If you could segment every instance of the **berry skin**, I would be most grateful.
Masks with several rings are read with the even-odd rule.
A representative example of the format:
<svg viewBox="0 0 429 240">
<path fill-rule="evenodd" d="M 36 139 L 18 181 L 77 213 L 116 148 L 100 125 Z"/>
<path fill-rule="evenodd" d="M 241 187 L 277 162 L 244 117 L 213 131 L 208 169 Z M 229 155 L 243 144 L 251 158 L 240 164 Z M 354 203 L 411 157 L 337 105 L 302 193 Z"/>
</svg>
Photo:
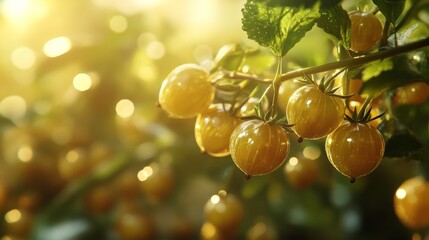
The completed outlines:
<svg viewBox="0 0 429 240">
<path fill-rule="evenodd" d="M 241 120 L 224 111 L 221 105 L 213 105 L 206 111 L 198 116 L 195 125 L 195 138 L 198 145 L 201 151 L 206 153 L 212 156 L 219 157 L 226 156 L 230 154 L 229 147 L 229 142 L 231 134 L 235 128 L 241 123 Z"/>
<path fill-rule="evenodd" d="M 230 144 L 231 157 L 239 169 L 245 173 L 248 177 L 253 176 L 264 175 L 272 172 L 278 168 L 285 160 L 290 148 L 289 144 L 289 140 L 285 131 L 280 125 L 273 124 L 257 119 L 243 122 L 235 129 L 231 135 Z"/>
<path fill-rule="evenodd" d="M 341 124 L 345 108 L 343 101 L 339 98 L 329 95 L 323 92 L 315 85 L 306 85 L 295 91 L 290 98 L 286 110 L 286 116 L 289 124 L 294 124 L 293 129 L 298 136 L 307 139 L 317 139 L 325 137 Z"/>
<path fill-rule="evenodd" d="M 351 182 L 353 182 L 358 178 L 366 175 L 373 171 L 380 163 L 384 154 L 385 145 L 383 137 L 377 129 L 371 125 L 366 123 L 354 123 L 346 122 L 326 137 L 325 148 L 327 156 L 331 164 L 342 174 L 350 178 Z"/>
<path fill-rule="evenodd" d="M 370 13 L 361 12 L 357 11 L 348 15 L 351 21 L 351 42 L 350 49 L 355 52 L 365 52 L 372 49 L 379 40 L 381 38 L 383 29 L 382 25 L 379 19 L 374 15 Z"/>
<path fill-rule="evenodd" d="M 215 89 L 211 84 L 208 72 L 199 66 L 194 64 L 185 64 L 175 68 L 165 79 L 162 84 L 159 95 L 159 103 L 163 110 L 168 113 L 171 118 L 191 118 L 195 117 L 200 113 L 207 109 L 214 98 Z"/>
<path fill-rule="evenodd" d="M 396 93 L 394 99 L 395 104 L 399 105 L 403 104 L 407 104 L 418 105 L 424 103 L 429 97 L 429 85 L 424 82 L 415 82 L 402 87 L 400 87 L 396 89 Z"/>
<path fill-rule="evenodd" d="M 212 224 L 217 228 L 224 232 L 230 232 L 235 230 L 239 225 L 243 219 L 244 211 L 242 204 L 238 198 L 231 194 L 226 193 L 226 192 L 222 190 L 217 194 L 213 195 L 205 205 L 204 210 L 206 220 Z"/>
<path fill-rule="evenodd" d="M 394 206 L 395 212 L 400 221 L 406 226 L 411 229 L 416 230 L 425 229 L 429 228 L 429 182 L 425 181 L 423 177 L 415 177 L 405 181 L 397 190 L 394 197 Z"/>
</svg>

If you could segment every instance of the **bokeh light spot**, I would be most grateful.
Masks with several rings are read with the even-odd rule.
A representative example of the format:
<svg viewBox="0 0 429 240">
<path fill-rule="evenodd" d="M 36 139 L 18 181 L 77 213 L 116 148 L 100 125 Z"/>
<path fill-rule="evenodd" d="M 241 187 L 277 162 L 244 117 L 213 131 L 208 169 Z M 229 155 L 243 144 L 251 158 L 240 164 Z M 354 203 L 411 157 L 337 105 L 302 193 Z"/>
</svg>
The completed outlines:
<svg viewBox="0 0 429 240">
<path fill-rule="evenodd" d="M 153 33 L 149 32 L 141 33 L 137 40 L 139 47 L 145 47 L 151 42 L 156 41 L 156 37 Z"/>
<path fill-rule="evenodd" d="M 14 96 L 9 96 L 3 99 L 0 103 L 0 114 L 14 121 L 17 121 L 21 119 L 25 115 L 27 108 L 27 106 L 26 102 L 21 96 L 13 95 Z"/>
<path fill-rule="evenodd" d="M 164 56 L 165 52 L 165 48 L 164 44 L 158 41 L 151 41 L 153 42 L 149 43 L 146 49 L 146 50 L 148 57 L 155 60 L 160 59 Z"/>
<path fill-rule="evenodd" d="M 219 195 L 214 195 L 210 198 L 210 202 L 213 204 L 218 204 L 220 200 L 220 199 Z"/>
<path fill-rule="evenodd" d="M 31 147 L 32 146 L 26 145 L 22 145 L 18 150 L 18 151 L 17 155 L 19 160 L 23 162 L 27 162 L 32 160 L 33 156 L 33 151 Z"/>
<path fill-rule="evenodd" d="M 43 51 L 45 55 L 52 58 L 60 56 L 66 53 L 71 49 L 72 45 L 72 43 L 70 39 L 64 36 L 60 36 L 49 40 L 44 44 Z"/>
<path fill-rule="evenodd" d="M 14 223 L 20 220 L 22 216 L 21 212 L 17 209 L 13 209 L 9 211 L 5 214 L 5 219 L 7 223 Z"/>
<path fill-rule="evenodd" d="M 78 151 L 72 150 L 70 151 L 66 154 L 66 160 L 71 163 L 72 163 L 76 162 L 79 159 L 80 155 Z"/>
<path fill-rule="evenodd" d="M 295 157 L 291 157 L 289 160 L 289 164 L 293 166 L 296 166 L 298 163 L 298 159 Z"/>
<path fill-rule="evenodd" d="M 81 91 L 86 91 L 90 89 L 92 85 L 92 79 L 88 74 L 84 73 L 78 73 L 73 79 L 73 85 L 76 90 Z"/>
<path fill-rule="evenodd" d="M 117 115 L 123 118 L 127 118 L 131 116 L 134 112 L 134 106 L 133 102 L 127 99 L 123 99 L 119 101 L 118 102 L 116 105 L 116 111 Z"/>
<path fill-rule="evenodd" d="M 33 50 L 27 47 L 19 47 L 14 50 L 11 55 L 11 60 L 12 62 L 17 68 L 22 69 L 27 69 L 31 68 L 34 64 L 36 59 L 35 54 Z"/>
<path fill-rule="evenodd" d="M 407 193 L 405 190 L 406 189 L 400 188 L 396 191 L 396 192 L 395 194 L 398 199 L 404 199 L 406 197 Z"/>
<path fill-rule="evenodd" d="M 203 239 L 214 239 L 215 236 L 217 231 L 215 226 L 211 223 L 207 222 L 206 223 L 205 222 L 201 228 L 201 235 Z"/>
<path fill-rule="evenodd" d="M 152 167 L 151 166 L 147 166 L 145 167 L 141 170 L 138 172 L 137 176 L 139 180 L 143 182 L 144 181 L 146 181 L 151 175 L 152 177 L 153 172 L 154 172 Z"/>
<path fill-rule="evenodd" d="M 121 33 L 125 31 L 128 27 L 128 22 L 126 18 L 124 16 L 120 15 L 116 15 L 111 18 L 109 22 L 109 26 L 112 31 L 117 33 Z"/>
<path fill-rule="evenodd" d="M 319 158 L 321 154 L 321 149 L 319 147 L 315 146 L 306 146 L 303 151 L 303 153 L 304 157 L 311 160 L 315 160 Z"/>
</svg>

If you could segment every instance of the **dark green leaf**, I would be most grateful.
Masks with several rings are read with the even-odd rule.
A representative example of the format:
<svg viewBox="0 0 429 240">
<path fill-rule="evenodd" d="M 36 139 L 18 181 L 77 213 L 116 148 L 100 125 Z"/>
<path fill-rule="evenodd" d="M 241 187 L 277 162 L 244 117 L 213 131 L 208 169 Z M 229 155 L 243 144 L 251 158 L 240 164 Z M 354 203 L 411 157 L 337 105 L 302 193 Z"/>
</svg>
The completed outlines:
<svg viewBox="0 0 429 240">
<path fill-rule="evenodd" d="M 59 217 L 55 219 L 50 219 L 43 216 L 38 218 L 34 225 L 32 229 L 31 236 L 27 239 L 38 240 L 58 240 L 59 236 L 58 235 L 59 231 L 61 234 L 60 239 L 65 240 L 74 240 L 81 239 L 79 240 L 92 239 L 107 239 L 108 232 L 103 228 L 102 224 L 96 221 L 96 219 L 81 213 L 81 216 L 76 213 L 67 213 L 67 215 Z"/>
<path fill-rule="evenodd" d="M 240 71 L 243 66 L 246 66 L 254 72 L 261 72 L 265 71 L 274 65 L 276 61 L 275 56 L 271 53 L 262 49 L 258 48 L 249 48 L 245 46 L 238 44 L 227 44 L 222 47 L 218 52 L 214 60 L 215 66 L 212 70 L 212 72 L 216 71 L 220 68 L 229 71 Z"/>
<path fill-rule="evenodd" d="M 266 1 L 258 0 L 248 0 L 242 10 L 243 16 L 242 20 L 243 30 L 247 32 L 248 38 L 254 40 L 263 46 L 270 48 L 276 56 L 280 57 L 285 55 L 313 26 L 319 16 L 319 13 L 311 9 L 303 9 L 280 6 L 269 6 Z"/>
<path fill-rule="evenodd" d="M 419 150 L 422 146 L 420 142 L 413 136 L 409 134 L 397 134 L 399 135 L 394 135 L 389 139 L 386 141 L 385 152 L 385 156 L 388 157 L 407 157 L 411 152 Z"/>
<path fill-rule="evenodd" d="M 420 24 L 416 23 L 406 29 L 405 30 L 398 33 L 393 34 L 394 35 L 389 36 L 388 41 L 388 45 L 392 47 L 395 47 L 397 42 L 398 47 L 399 46 L 401 46 L 407 44 L 411 35 L 419 26 L 419 25 Z M 396 34 L 396 38 L 395 35 Z"/>
<path fill-rule="evenodd" d="M 242 20 L 243 30 L 247 32 L 248 38 L 254 40 L 263 46 L 271 48 L 271 49 L 276 55 L 280 55 L 282 46 L 279 37 L 280 39 L 281 30 L 280 26 L 281 20 L 285 15 L 286 11 L 284 7 L 270 7 L 258 1 L 247 1 L 243 9 L 242 10 L 243 16 Z"/>
<path fill-rule="evenodd" d="M 410 62 L 409 67 L 415 72 L 419 74 L 422 78 L 424 80 L 429 84 L 429 70 L 428 57 L 426 53 L 427 52 L 422 51 L 415 53 L 411 53 L 409 54 Z"/>
<path fill-rule="evenodd" d="M 429 100 L 424 103 L 419 105 L 399 105 L 395 107 L 395 115 L 401 122 L 405 126 L 411 130 L 418 138 L 422 143 L 429 143 L 429 134 L 427 133 L 428 129 L 429 109 Z"/>
<path fill-rule="evenodd" d="M 294 0 L 269 0 L 271 1 L 267 1 L 269 5 L 274 6 L 280 6 L 295 7 L 299 7 L 312 8 L 318 5 L 322 7 L 330 7 L 338 4 L 341 3 L 341 0 L 302 0 L 298 1 Z"/>
<path fill-rule="evenodd" d="M 379 9 L 383 14 L 386 18 L 387 21 L 393 24 L 395 24 L 396 21 L 399 17 L 403 11 L 405 4 L 405 0 L 373 0 L 374 4 L 376 4 Z"/>
<path fill-rule="evenodd" d="M 246 55 L 244 59 L 243 66 L 247 66 L 250 71 L 258 73 L 266 71 L 273 66 L 276 62 L 276 58 L 271 52 L 262 50 L 263 49 L 260 49 L 247 54 Z"/>
<path fill-rule="evenodd" d="M 219 49 L 219 50 L 214 60 L 216 67 L 213 69 L 216 70 L 220 68 L 230 71 L 236 71 L 239 67 L 240 66 L 243 59 L 245 50 L 244 50 L 242 46 L 238 44 L 228 44 Z"/>
<path fill-rule="evenodd" d="M 332 35 L 338 40 L 347 48 L 349 48 L 350 42 L 350 31 L 351 23 L 347 12 L 340 5 L 336 5 L 328 8 L 320 8 L 320 17 L 317 21 L 317 26 L 324 30 L 327 33 Z"/>
<path fill-rule="evenodd" d="M 242 195 L 244 199 L 249 199 L 254 197 L 259 194 L 265 190 L 269 183 L 269 178 L 265 178 L 255 177 L 256 178 L 252 178 L 247 182 L 244 185 L 241 191 L 241 195 Z"/>
<path fill-rule="evenodd" d="M 384 71 L 387 71 L 392 69 L 393 67 L 393 62 L 390 60 L 392 59 L 384 59 L 384 60 L 373 62 L 366 67 L 362 72 L 362 80 L 366 81 L 366 80 L 370 79 L 379 75 Z"/>
<path fill-rule="evenodd" d="M 372 78 L 364 82 L 361 92 L 373 98 L 379 95 L 383 92 L 387 90 L 391 90 L 417 81 L 421 81 L 424 73 L 421 71 L 429 71 L 418 67 L 414 66 L 412 62 L 413 55 L 409 56 L 400 56 L 393 59 L 392 58 L 393 66 L 391 70 L 381 72 L 379 75 Z M 421 60 L 422 66 L 424 66 L 424 60 Z"/>
<path fill-rule="evenodd" d="M 362 93 L 367 95 L 372 98 L 376 97 L 385 91 L 397 88 L 413 82 L 412 79 L 417 82 L 418 75 L 410 71 L 403 70 L 399 69 L 395 69 L 383 72 L 376 77 L 372 78 L 368 81 L 363 83 L 362 89 Z"/>
<path fill-rule="evenodd" d="M 425 145 L 417 151 L 411 152 L 408 158 L 413 160 L 420 161 L 421 165 L 420 164 L 420 168 L 422 175 L 426 178 L 424 179 L 429 180 L 429 158 L 426 156 L 429 156 L 429 145 Z"/>
</svg>

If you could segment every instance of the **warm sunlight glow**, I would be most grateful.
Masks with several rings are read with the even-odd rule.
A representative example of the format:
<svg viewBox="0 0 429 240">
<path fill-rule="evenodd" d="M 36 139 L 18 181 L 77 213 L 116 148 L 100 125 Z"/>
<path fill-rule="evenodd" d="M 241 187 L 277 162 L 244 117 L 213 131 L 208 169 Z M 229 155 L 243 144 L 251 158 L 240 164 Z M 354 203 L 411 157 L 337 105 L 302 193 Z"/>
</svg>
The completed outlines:
<svg viewBox="0 0 429 240">
<path fill-rule="evenodd" d="M 4 0 L 0 1 L 1 13 L 5 19 L 11 22 L 22 23 L 30 23 L 34 19 L 39 19 L 47 14 L 48 7 L 46 1 L 40 0 Z"/>
</svg>

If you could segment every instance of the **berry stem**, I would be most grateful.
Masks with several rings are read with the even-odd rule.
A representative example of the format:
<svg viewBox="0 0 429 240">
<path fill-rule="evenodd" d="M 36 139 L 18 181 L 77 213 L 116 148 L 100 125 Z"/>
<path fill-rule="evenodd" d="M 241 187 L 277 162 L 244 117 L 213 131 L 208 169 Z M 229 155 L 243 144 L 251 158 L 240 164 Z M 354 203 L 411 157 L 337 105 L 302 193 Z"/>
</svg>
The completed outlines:
<svg viewBox="0 0 429 240">
<path fill-rule="evenodd" d="M 273 80 L 271 80 L 270 84 L 266 89 L 262 95 L 260 99 L 260 103 L 266 96 L 271 89 L 273 91 L 273 95 L 271 101 L 270 106 L 268 110 L 264 115 L 264 119 L 265 121 L 269 121 L 274 120 L 275 117 L 277 112 L 276 109 L 278 97 L 278 90 L 281 83 L 280 78 L 282 74 L 282 57 L 279 57 L 277 61 L 277 67 L 275 76 Z"/>
<path fill-rule="evenodd" d="M 277 63 L 277 68 L 275 77 L 271 85 L 273 90 L 273 95 L 270 110 L 270 119 L 272 119 L 275 117 L 276 113 L 278 97 L 278 91 L 280 87 L 281 81 L 279 80 L 282 74 L 282 63 L 283 65 L 282 59 L 283 58 L 279 57 Z"/>
</svg>

